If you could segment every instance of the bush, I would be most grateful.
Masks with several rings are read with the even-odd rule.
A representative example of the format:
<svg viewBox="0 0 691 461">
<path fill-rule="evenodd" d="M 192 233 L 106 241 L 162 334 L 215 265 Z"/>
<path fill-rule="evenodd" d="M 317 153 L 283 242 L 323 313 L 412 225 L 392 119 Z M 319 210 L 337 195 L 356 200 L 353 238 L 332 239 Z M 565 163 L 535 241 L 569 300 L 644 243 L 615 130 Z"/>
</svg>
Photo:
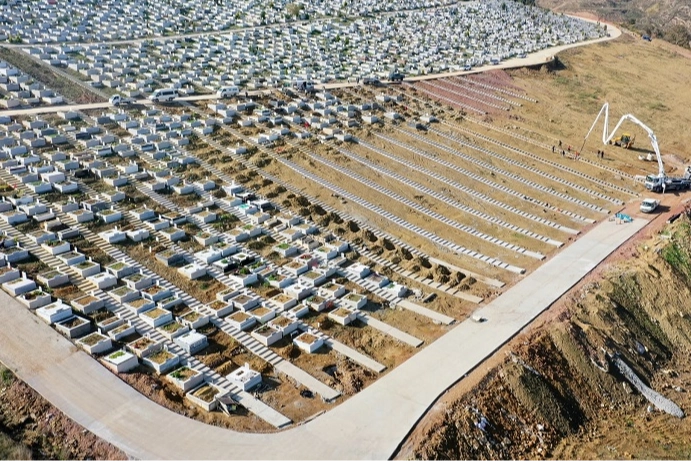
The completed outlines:
<svg viewBox="0 0 691 461">
<path fill-rule="evenodd" d="M 14 376 L 12 372 L 8 369 L 0 366 L 1 369 L 0 374 L 0 381 L 3 385 L 7 385 L 13 381 L 14 377 Z"/>
</svg>

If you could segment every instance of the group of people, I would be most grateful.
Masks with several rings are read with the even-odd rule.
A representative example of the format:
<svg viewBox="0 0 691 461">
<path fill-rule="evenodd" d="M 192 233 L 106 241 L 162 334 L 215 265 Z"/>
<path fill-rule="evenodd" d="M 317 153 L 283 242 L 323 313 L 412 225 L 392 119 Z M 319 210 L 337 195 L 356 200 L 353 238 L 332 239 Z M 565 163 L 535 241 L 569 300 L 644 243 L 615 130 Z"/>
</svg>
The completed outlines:
<svg viewBox="0 0 691 461">
<path fill-rule="evenodd" d="M 565 158 L 567 150 L 570 154 L 572 151 L 572 149 L 570 145 L 569 145 L 566 150 L 562 149 L 561 150 L 561 154 L 563 158 L 564 156 Z M 597 153 L 597 157 L 600 159 L 604 159 L 604 151 L 602 150 L 598 150 Z M 573 153 L 574 159 L 578 160 L 580 156 L 579 152 L 574 150 Z M 557 150 L 557 146 L 552 145 L 552 151 L 554 154 Z M 561 139 L 559 142 L 559 149 L 560 147 L 561 149 L 562 145 Z"/>
</svg>

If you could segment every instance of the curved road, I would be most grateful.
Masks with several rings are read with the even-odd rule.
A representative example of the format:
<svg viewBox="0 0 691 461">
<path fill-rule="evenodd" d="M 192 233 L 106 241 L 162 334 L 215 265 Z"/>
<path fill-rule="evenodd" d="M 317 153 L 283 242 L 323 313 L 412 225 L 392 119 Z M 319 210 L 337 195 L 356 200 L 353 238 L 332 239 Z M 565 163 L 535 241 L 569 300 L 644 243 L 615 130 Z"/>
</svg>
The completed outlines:
<svg viewBox="0 0 691 461">
<path fill-rule="evenodd" d="M 346 402 L 308 423 L 276 434 L 246 434 L 206 425 L 171 412 L 144 397 L 74 346 L 8 295 L 0 291 L 0 360 L 59 409 L 92 432 L 120 448 L 132 457 L 143 459 L 382 459 L 390 457 L 407 434 L 438 396 L 484 360 L 553 303 L 612 252 L 648 223 L 636 218 L 631 224 L 619 225 L 606 220 L 602 222 L 495 300 L 476 312 L 489 320 L 481 324 L 467 320 Z"/>
<path fill-rule="evenodd" d="M 447 77 L 473 74 L 495 69 L 507 69 L 533 66 L 543 64 L 554 59 L 559 52 L 576 47 L 598 43 L 618 38 L 622 33 L 620 29 L 608 23 L 608 31 L 610 36 L 583 42 L 547 48 L 531 54 L 524 58 L 513 58 L 496 65 L 487 65 L 475 68 L 470 71 L 461 71 L 424 75 L 406 78 L 405 81 L 416 81 L 429 80 Z M 27 109 L 7 110 L 0 110 L 0 115 L 14 116 L 19 115 L 33 115 L 45 113 L 52 113 L 60 111 L 99 109 L 110 108 L 111 104 L 105 102 L 79 105 L 47 106 Z M 318 89 L 331 89 L 360 86 L 356 83 L 342 82 L 314 85 Z M 183 101 L 216 100 L 215 94 L 199 95 L 177 98 Z M 251 95 L 270 93 L 272 89 L 267 89 L 247 92 Z M 136 100 L 136 103 L 144 105 L 154 105 L 149 99 Z M 590 22 L 597 22 L 591 20 L 578 17 L 579 19 Z"/>
</svg>

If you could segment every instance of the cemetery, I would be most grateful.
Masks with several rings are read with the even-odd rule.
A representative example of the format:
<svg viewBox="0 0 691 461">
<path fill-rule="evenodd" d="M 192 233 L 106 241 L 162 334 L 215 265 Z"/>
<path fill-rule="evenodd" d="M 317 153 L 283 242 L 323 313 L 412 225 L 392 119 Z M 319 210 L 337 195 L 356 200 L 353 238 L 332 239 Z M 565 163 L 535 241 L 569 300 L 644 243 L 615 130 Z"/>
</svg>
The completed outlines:
<svg viewBox="0 0 691 461">
<path fill-rule="evenodd" d="M 97 21 L 85 26 L 75 19 L 57 34 L 55 29 L 60 21 L 50 5 L 32 8 L 25 15 L 20 2 L 6 13 L 10 16 L 21 10 L 21 18 L 15 18 L 11 33 L 23 46 L 21 50 L 43 64 L 65 70 L 82 81 L 109 94 L 121 94 L 129 98 L 149 97 L 156 89 L 172 87 L 181 95 L 210 94 L 230 85 L 246 90 L 284 87 L 307 81 L 320 83 L 356 81 L 367 78 L 387 80 L 394 71 L 410 77 L 456 71 L 494 64 L 556 45 L 576 43 L 606 36 L 606 29 L 598 25 L 513 2 L 457 2 L 435 9 L 432 1 L 392 15 L 379 13 L 369 16 L 345 17 L 333 13 L 342 9 L 326 5 L 317 12 L 306 12 L 316 6 L 311 2 L 295 3 L 311 21 L 298 23 L 285 20 L 286 12 L 278 5 L 262 10 L 267 17 L 272 10 L 279 18 L 264 20 L 265 27 L 251 28 L 257 21 L 219 24 L 219 18 L 233 14 L 224 5 L 223 13 L 213 15 L 193 29 L 189 29 L 190 18 L 183 19 L 185 26 L 173 24 L 179 16 L 159 22 L 140 22 L 140 16 L 119 28 L 114 25 L 112 12 L 108 12 L 106 24 Z M 242 107 L 217 103 L 213 110 L 224 119 L 230 117 Z M 21 25 L 32 15 L 44 18 L 51 31 Z M 47 90 L 32 90 L 44 103 L 55 104 L 60 97 Z M 241 121 L 241 127 L 263 122 L 270 116 L 261 114 Z M 147 14 L 160 16 L 171 6 L 162 0 L 162 9 Z M 280 132 L 256 139 L 262 143 L 271 142 Z M 116 23 L 128 20 L 129 14 L 115 15 Z M 27 104 L 14 94 L 11 105 Z M 136 4 L 146 10 L 159 2 Z M 83 6 L 59 5 L 63 9 L 79 9 Z M 432 36 L 426 33 L 431 26 L 437 32 Z M 374 9 L 381 8 L 380 2 L 371 2 Z M 168 23 L 165 33 L 157 28 Z M 237 11 L 235 15 L 254 14 Z M 131 42 L 127 38 L 145 39 Z M 193 37 L 180 35 L 194 32 Z"/>
<path fill-rule="evenodd" d="M 566 165 L 547 155 L 548 145 L 513 133 L 489 119 L 537 102 L 536 96 L 512 85 L 500 72 L 380 86 L 362 85 L 305 93 L 293 88 L 297 82 L 357 82 L 397 71 L 413 77 L 490 64 L 559 44 L 574 43 L 607 35 L 603 27 L 510 2 L 353 2 L 337 8 L 329 1 L 245 5 L 238 1 L 196 9 L 168 0 L 117 5 L 109 1 L 87 8 L 80 4 L 42 5 L 13 0 L 1 14 L 13 22 L 5 40 L 21 45 L 27 57 L 64 71 L 103 92 L 147 99 L 156 89 L 177 88 L 188 95 L 202 93 L 212 99 L 79 110 L 61 114 L 5 116 L 0 109 L 0 281 L 4 290 L 115 374 L 147 374 L 200 409 L 193 414 L 217 413 L 227 400 L 239 401 L 247 412 L 222 418 L 225 426 L 243 430 L 274 430 L 297 424 L 347 399 L 354 392 L 341 380 L 346 370 L 365 387 L 470 316 L 477 305 L 492 298 L 637 193 L 631 184 L 612 180 L 610 171 L 588 161 Z M 7 108 L 56 103 L 52 94 L 0 61 L 0 92 Z M 220 87 L 240 87 L 222 102 L 212 97 Z M 440 32 L 433 37 L 426 33 L 432 22 Z M 246 90 L 266 89 L 265 93 L 248 97 Z M 43 20 L 51 29 L 30 26 Z"/>
</svg>

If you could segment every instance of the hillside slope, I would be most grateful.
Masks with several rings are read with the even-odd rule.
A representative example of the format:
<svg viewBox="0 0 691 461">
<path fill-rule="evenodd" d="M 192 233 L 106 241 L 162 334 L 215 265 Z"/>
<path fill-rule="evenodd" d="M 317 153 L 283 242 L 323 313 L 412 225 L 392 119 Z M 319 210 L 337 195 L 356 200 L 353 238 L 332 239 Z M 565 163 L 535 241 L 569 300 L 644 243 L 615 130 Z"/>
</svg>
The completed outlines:
<svg viewBox="0 0 691 461">
<path fill-rule="evenodd" d="M 567 458 L 572 459 L 608 458 L 681 459 L 691 456 L 691 423 L 688 418 L 680 419 L 658 411 L 618 373 L 606 356 L 618 353 L 646 384 L 677 404 L 687 413 L 691 411 L 691 389 L 686 389 L 691 376 L 691 220 L 685 215 L 658 235 L 630 244 L 617 261 L 593 276 L 568 300 L 559 318 L 513 342 L 502 359 L 473 390 L 457 398 L 445 399 L 435 408 L 434 415 L 409 442 L 398 456 L 437 459 Z"/>
<path fill-rule="evenodd" d="M 686 0 L 577 0 L 570 1 L 558 0 L 538 0 L 537 4 L 541 7 L 560 12 L 568 13 L 589 12 L 604 20 L 620 24 L 635 31 L 664 39 L 672 43 L 689 48 L 691 37 L 691 4 Z"/>
</svg>

